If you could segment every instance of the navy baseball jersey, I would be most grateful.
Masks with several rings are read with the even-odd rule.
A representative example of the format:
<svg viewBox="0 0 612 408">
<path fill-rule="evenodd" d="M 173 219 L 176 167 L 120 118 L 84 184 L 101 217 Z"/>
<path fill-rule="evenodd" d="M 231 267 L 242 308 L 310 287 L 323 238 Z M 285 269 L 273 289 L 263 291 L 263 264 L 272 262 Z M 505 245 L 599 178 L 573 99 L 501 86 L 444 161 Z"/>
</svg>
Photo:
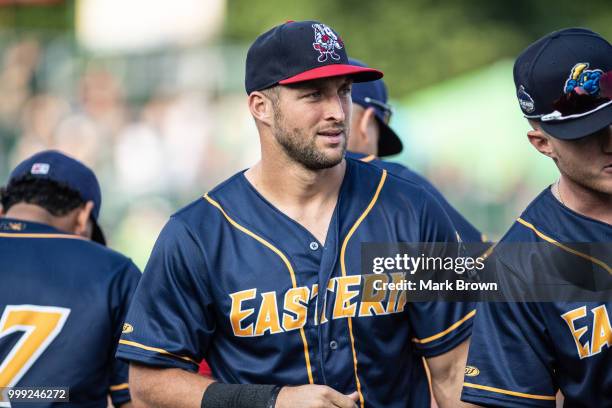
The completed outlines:
<svg viewBox="0 0 612 408">
<path fill-rule="evenodd" d="M 210 364 L 213 376 L 221 382 L 289 385 L 306 384 L 325 384 L 343 393 L 360 392 L 360 407 L 406 407 L 413 393 L 421 396 L 419 407 L 429 407 L 429 394 L 421 356 L 436 356 L 454 348 L 469 336 L 474 309 L 472 304 L 426 303 L 408 303 L 404 292 L 390 291 L 382 301 L 360 302 L 358 294 L 362 278 L 360 267 L 361 242 L 456 242 L 456 233 L 440 205 L 423 189 L 369 164 L 347 158 L 346 170 L 325 242 L 319 242 L 309 231 L 277 209 L 254 189 L 242 171 L 173 216 L 160 234 L 135 295 L 126 321 L 134 330 L 122 336 L 117 354 L 121 358 L 149 365 L 180 368 L 195 372 L 203 357 Z"/>
<path fill-rule="evenodd" d="M 0 387 L 65 387 L 69 389 L 69 402 L 43 403 L 12 403 L 12 407 L 106 407 L 109 393 L 115 406 L 130 401 L 127 377 L 127 364 L 114 356 L 128 306 L 141 274 L 135 265 L 127 258 L 105 247 L 73 235 L 66 234 L 46 225 L 0 217 L 0 262 L 2 266 L 2 282 L 0 289 Z M 0 406 L 11 406 L 5 401 Z"/>
<path fill-rule="evenodd" d="M 435 198 L 436 198 L 451 220 L 458 233 L 464 242 L 478 242 L 485 241 L 482 233 L 477 229 L 450 204 L 437 188 L 422 176 L 408 168 L 398 163 L 390 162 L 379 159 L 372 155 L 366 155 L 361 153 L 347 152 L 347 157 L 350 157 L 371 163 L 386 170 L 390 173 L 402 178 L 410 181 L 422 187 L 427 191 Z"/>
<path fill-rule="evenodd" d="M 605 302 L 563 302 L 481 303 L 475 319 L 462 397 L 464 401 L 495 407 L 555 407 L 555 393 L 559 388 L 564 395 L 566 407 L 612 407 L 612 330 L 611 326 L 612 300 Z M 500 242 L 505 243 L 542 243 L 556 247 L 559 251 L 567 252 L 565 243 L 612 243 L 612 226 L 583 216 L 560 204 L 547 188 L 529 206 Z M 528 286 L 533 285 L 542 274 L 551 274 L 550 270 L 544 271 L 541 265 L 555 265 L 550 262 L 542 262 L 540 250 L 518 260 L 501 250 L 496 252 L 503 274 L 517 276 Z M 591 261 L 599 267 L 606 265 L 610 272 L 610 259 L 596 259 L 587 254 L 568 253 Z"/>
</svg>

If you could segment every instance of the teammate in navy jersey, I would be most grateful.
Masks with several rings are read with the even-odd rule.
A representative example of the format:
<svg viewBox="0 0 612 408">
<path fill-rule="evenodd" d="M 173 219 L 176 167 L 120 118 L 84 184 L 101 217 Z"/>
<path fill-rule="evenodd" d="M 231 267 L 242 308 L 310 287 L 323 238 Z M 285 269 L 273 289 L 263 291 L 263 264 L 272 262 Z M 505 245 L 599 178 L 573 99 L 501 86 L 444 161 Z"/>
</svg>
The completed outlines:
<svg viewBox="0 0 612 408">
<path fill-rule="evenodd" d="M 46 151 L 30 157 L 15 168 L 6 187 L 0 190 L 2 206 L 0 221 L 0 258 L 3 264 L 0 291 L 0 387 L 66 387 L 69 392 L 69 402 L 12 402 L 12 406 L 43 407 L 106 407 L 109 394 L 114 406 L 131 407 L 128 385 L 128 366 L 114 356 L 129 301 L 140 277 L 140 272 L 129 259 L 105 247 L 103 234 L 97 223 L 101 202 L 100 189 L 94 173 L 79 162 L 56 151 Z M 0 406 L 11 406 L 7 400 L 0 398 Z"/>
<path fill-rule="evenodd" d="M 401 140 L 389 124 L 392 113 L 392 109 L 387 100 L 387 89 L 383 79 L 373 81 L 353 84 L 351 95 L 353 106 L 350 136 L 347 146 L 347 156 L 371 163 L 385 169 L 390 173 L 396 175 L 419 185 L 435 197 L 449 216 L 462 240 L 466 242 L 479 242 L 485 240 L 482 234 L 445 199 L 438 189 L 422 176 L 407 167 L 397 163 L 385 161 L 377 158 L 398 154 L 402 151 L 403 147 Z M 350 64 L 366 67 L 361 61 L 349 58 Z"/>
<path fill-rule="evenodd" d="M 431 370 L 433 388 L 441 406 L 457 406 L 474 308 L 467 304 L 408 303 L 405 292 L 392 291 L 379 301 L 359 301 L 361 242 L 456 242 L 456 232 L 440 205 L 422 188 L 366 163 L 344 158 L 351 108 L 351 82 L 381 78 L 381 72 L 348 64 L 344 43 L 331 28 L 315 21 L 285 23 L 259 36 L 248 52 L 246 68 L 247 100 L 261 138 L 262 160 L 249 169 L 240 172 L 171 217 L 157 241 L 126 320 L 133 330 L 123 335 L 116 355 L 129 361 L 132 396 L 148 405 L 174 407 L 355 407 L 406 407 L 414 394 L 428 395 L 427 384 L 412 377 L 413 367 L 425 355 Z M 202 358 L 206 358 L 218 383 L 195 373 Z M 418 406 L 429 407 L 428 397 Z"/>
<path fill-rule="evenodd" d="M 560 265 L 543 258 L 550 250 L 534 250 L 539 245 L 589 263 L 586 273 L 606 277 L 608 282 L 600 288 L 609 288 L 612 259 L 610 250 L 597 257 L 570 247 L 569 243 L 591 243 L 611 245 L 612 238 L 612 45 L 597 34 L 585 29 L 571 28 L 549 34 L 528 47 L 518 58 L 514 67 L 514 76 L 520 107 L 532 126 L 527 135 L 532 145 L 541 153 L 553 159 L 560 172 L 560 179 L 534 200 L 502 239 L 494 252 L 501 279 L 516 276 L 530 289 L 545 277 L 564 278 Z M 552 302 L 484 303 L 479 306 L 471 342 L 462 399 L 475 404 L 497 407 L 554 407 L 558 389 L 564 395 L 566 407 L 612 407 L 612 301 L 563 301 Z M 517 243 L 534 243 L 526 256 L 515 257 L 524 250 L 507 250 Z"/>
</svg>

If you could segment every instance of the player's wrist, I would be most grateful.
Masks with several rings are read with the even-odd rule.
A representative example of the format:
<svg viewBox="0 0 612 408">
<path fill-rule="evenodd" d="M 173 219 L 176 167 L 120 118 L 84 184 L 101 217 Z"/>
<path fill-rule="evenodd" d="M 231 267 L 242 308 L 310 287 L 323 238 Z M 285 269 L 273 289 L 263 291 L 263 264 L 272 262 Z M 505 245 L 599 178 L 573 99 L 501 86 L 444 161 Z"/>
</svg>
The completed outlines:
<svg viewBox="0 0 612 408">
<path fill-rule="evenodd" d="M 209 385 L 206 389 L 203 396 L 201 404 L 201 408 L 274 408 L 276 404 L 276 399 L 282 387 L 275 385 L 237 384 L 227 384 L 216 382 Z"/>
<path fill-rule="evenodd" d="M 277 385 L 272 389 L 270 399 L 268 400 L 267 407 L 265 408 L 275 408 L 276 406 L 276 402 L 279 394 L 282 387 Z"/>
</svg>

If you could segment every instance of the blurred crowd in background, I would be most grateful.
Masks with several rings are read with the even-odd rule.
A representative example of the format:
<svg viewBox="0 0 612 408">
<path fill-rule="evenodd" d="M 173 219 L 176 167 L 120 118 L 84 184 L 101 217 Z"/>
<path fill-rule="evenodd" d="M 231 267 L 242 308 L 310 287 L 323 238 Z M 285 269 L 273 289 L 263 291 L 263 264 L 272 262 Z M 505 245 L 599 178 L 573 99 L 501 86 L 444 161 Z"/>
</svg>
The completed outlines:
<svg viewBox="0 0 612 408">
<path fill-rule="evenodd" d="M 44 46 L 33 37 L 9 42 L 3 49 L 0 76 L 0 171 L 3 181 L 12 167 L 27 156 L 43 149 L 57 149 L 68 153 L 94 169 L 101 183 L 103 191 L 102 222 L 113 246 L 121 248 L 143 264 L 162 225 L 173 211 L 193 200 L 237 170 L 248 166 L 258 155 L 256 136 L 246 140 L 250 132 L 239 128 L 250 126 L 247 110 L 240 113 L 244 99 L 242 94 L 220 98 L 212 87 L 180 85 L 199 58 L 207 56 L 191 49 L 186 55 L 148 57 L 146 61 L 123 59 L 112 61 L 81 61 L 79 56 L 70 54 L 69 44 L 62 43 Z M 203 76 L 212 74 L 204 60 L 197 70 Z M 159 69 L 166 82 L 154 77 L 147 71 Z M 131 75 L 125 72 L 129 64 L 136 64 Z M 148 95 L 138 91 L 150 86 Z"/>
<path fill-rule="evenodd" d="M 477 2 L 491 14 L 481 30 L 471 25 L 469 14 L 460 24 L 454 13 L 471 10 L 466 1 L 442 3 L 435 11 L 424 3 L 391 1 L 378 3 L 382 14 L 410 13 L 410 22 L 419 8 L 438 18 L 425 34 L 415 37 L 414 29 L 400 23 L 391 28 L 368 7 L 360 10 L 360 3 L 340 1 L 331 6 L 321 0 L 293 6 L 275 2 L 257 6 L 242 0 L 176 1 L 175 14 L 166 15 L 149 2 L 134 0 L 129 8 L 116 0 L 94 1 L 24 1 L 0 2 L 0 184 L 4 184 L 11 168 L 22 159 L 42 149 L 57 148 L 83 161 L 97 172 L 103 190 L 102 223 L 112 247 L 122 250 L 143 268 L 155 239 L 168 216 L 236 172 L 252 165 L 259 156 L 257 133 L 247 108 L 243 84 L 244 60 L 248 46 L 256 35 L 287 19 L 320 19 L 340 31 L 351 55 L 388 71 L 386 77 L 395 110 L 391 123 L 404 140 L 405 152 L 391 159 L 406 164 L 429 178 L 476 226 L 496 240 L 530 199 L 554 179 L 554 166 L 527 146 L 526 127 L 514 98 L 511 70 L 513 56 L 541 33 L 570 25 L 587 25 L 610 38 L 612 15 L 608 7 L 592 21 L 562 13 L 539 27 L 533 23 L 544 10 L 526 20 L 527 28 L 520 30 L 516 8 L 508 18 L 502 10 L 518 5 L 491 7 L 489 2 Z M 483 40 L 482 32 L 492 29 L 498 15 L 499 32 L 488 40 L 513 39 L 493 52 L 491 44 Z M 466 44 L 465 54 L 448 59 L 443 50 L 450 47 L 446 44 Z M 445 21 L 458 21 L 456 37 Z M 423 44 L 429 36 L 447 45 Z M 439 49 L 439 54 L 418 53 L 423 49 Z M 525 12 L 528 2 L 518 2 Z M 385 26 L 379 37 L 375 28 Z M 149 12 L 156 20 L 147 22 Z"/>
</svg>

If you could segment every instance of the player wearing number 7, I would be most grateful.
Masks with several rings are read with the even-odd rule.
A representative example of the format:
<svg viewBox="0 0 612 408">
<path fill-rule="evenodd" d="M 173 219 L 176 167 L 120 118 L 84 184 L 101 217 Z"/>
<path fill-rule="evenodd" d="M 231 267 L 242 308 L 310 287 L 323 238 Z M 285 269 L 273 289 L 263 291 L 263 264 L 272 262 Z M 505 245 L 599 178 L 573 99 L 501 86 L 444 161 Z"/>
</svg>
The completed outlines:
<svg viewBox="0 0 612 408">
<path fill-rule="evenodd" d="M 101 202 L 100 188 L 94 173 L 81 163 L 56 151 L 47 151 L 35 155 L 18 165 L 12 172 L 7 186 L 0 190 L 0 259 L 2 263 L 0 291 L 0 387 L 65 387 L 69 389 L 69 402 L 57 403 L 62 407 L 106 407 L 109 393 L 114 406 L 131 407 L 127 376 L 127 365 L 115 359 L 114 354 L 128 304 L 141 274 L 129 259 L 105 247 L 104 237 L 97 223 Z M 29 407 L 51 407 L 53 403 L 40 401 L 36 404 L 27 403 Z M 5 396 L 0 398 L 0 407 L 11 407 Z"/>
</svg>

